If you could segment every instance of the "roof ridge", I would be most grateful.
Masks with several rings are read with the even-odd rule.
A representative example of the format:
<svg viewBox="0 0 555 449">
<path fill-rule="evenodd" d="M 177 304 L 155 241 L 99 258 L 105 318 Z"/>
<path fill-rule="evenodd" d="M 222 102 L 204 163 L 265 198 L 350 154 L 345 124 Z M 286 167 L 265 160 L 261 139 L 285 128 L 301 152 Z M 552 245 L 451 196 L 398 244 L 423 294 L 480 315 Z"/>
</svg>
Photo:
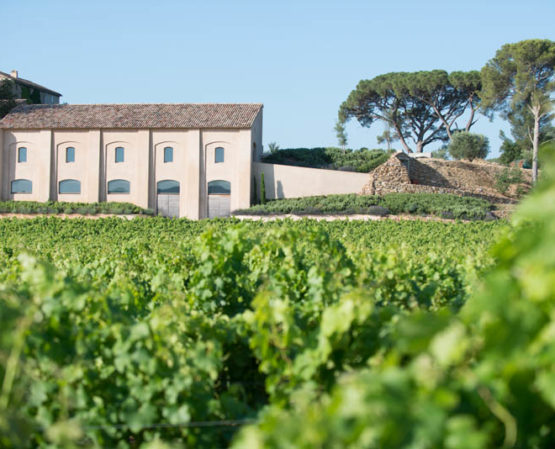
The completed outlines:
<svg viewBox="0 0 555 449">
<path fill-rule="evenodd" d="M 82 103 L 60 104 L 32 104 L 28 106 L 45 106 L 49 107 L 68 106 L 113 106 L 126 105 L 133 106 L 156 105 L 197 105 L 201 106 L 212 105 L 240 105 L 238 106 L 245 105 L 263 106 L 263 103 L 251 102 L 247 102 L 243 103 Z"/>
<path fill-rule="evenodd" d="M 263 103 L 132 103 L 128 104 L 124 104 L 40 105 L 21 105 L 16 107 L 0 121 L 0 128 L 41 129 L 62 129 L 119 128 L 134 129 L 157 128 L 185 128 L 189 129 L 206 128 L 232 128 L 241 129 L 250 128 L 263 108 Z"/>
</svg>

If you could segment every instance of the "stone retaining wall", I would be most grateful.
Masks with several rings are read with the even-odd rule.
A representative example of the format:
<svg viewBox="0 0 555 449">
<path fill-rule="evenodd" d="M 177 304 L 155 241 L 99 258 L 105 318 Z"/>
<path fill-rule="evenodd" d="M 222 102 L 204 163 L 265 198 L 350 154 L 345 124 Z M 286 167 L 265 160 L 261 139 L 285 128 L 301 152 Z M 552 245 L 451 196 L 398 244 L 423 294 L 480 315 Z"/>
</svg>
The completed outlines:
<svg viewBox="0 0 555 449">
<path fill-rule="evenodd" d="M 505 197 L 489 189 L 476 188 L 472 190 L 462 188 L 456 180 L 451 182 L 442 175 L 435 167 L 438 161 L 434 162 L 424 163 L 410 157 L 403 153 L 395 153 L 390 159 L 370 173 L 368 182 L 364 186 L 360 194 L 367 195 L 382 195 L 390 193 L 422 193 L 453 194 L 461 196 L 470 196 L 485 199 L 492 202 L 512 204 L 518 202 L 514 199 Z"/>
</svg>

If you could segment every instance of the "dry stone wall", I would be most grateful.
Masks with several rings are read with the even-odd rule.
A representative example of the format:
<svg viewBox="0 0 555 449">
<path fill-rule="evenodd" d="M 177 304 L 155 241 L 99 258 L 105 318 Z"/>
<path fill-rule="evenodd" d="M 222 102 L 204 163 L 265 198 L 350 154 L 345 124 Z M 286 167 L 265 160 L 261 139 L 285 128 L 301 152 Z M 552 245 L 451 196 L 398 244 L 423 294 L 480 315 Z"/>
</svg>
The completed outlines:
<svg viewBox="0 0 555 449">
<path fill-rule="evenodd" d="M 491 163 L 485 162 L 446 161 L 437 159 L 417 160 L 402 153 L 396 153 L 386 162 L 371 172 L 367 183 L 363 188 L 361 193 L 367 195 L 381 195 L 389 193 L 443 193 L 483 198 L 498 203 L 514 203 L 516 199 L 507 197 L 499 193 L 494 187 L 496 173 L 504 168 Z"/>
</svg>

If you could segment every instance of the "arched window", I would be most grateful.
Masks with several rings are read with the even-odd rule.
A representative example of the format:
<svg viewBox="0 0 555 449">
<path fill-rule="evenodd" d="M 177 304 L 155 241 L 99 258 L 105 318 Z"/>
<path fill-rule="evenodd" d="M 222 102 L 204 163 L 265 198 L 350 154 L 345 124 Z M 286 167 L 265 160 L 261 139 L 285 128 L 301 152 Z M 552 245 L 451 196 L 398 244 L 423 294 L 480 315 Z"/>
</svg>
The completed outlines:
<svg viewBox="0 0 555 449">
<path fill-rule="evenodd" d="M 222 147 L 217 147 L 215 150 L 215 163 L 223 163 L 224 161 L 224 148 Z"/>
<path fill-rule="evenodd" d="M 27 162 L 27 148 L 25 147 L 19 147 L 18 150 L 18 161 L 19 163 L 23 162 Z"/>
<path fill-rule="evenodd" d="M 231 189 L 230 182 L 222 180 L 216 180 L 208 183 L 208 194 L 218 194 L 229 195 L 231 191 Z"/>
<path fill-rule="evenodd" d="M 159 181 L 157 184 L 157 193 L 160 194 L 179 194 L 180 192 L 180 187 L 179 182 L 172 180 L 162 180 L 164 181 Z"/>
<path fill-rule="evenodd" d="M 66 150 L 66 163 L 76 162 L 75 161 L 75 148 L 73 147 L 67 147 Z"/>
<path fill-rule="evenodd" d="M 69 180 L 64 180 L 59 182 L 59 193 L 62 194 L 80 194 L 81 192 L 81 185 L 80 181 L 71 179 L 67 179 Z"/>
<path fill-rule="evenodd" d="M 164 150 L 164 163 L 173 162 L 173 148 L 171 147 L 165 147 Z"/>
<path fill-rule="evenodd" d="M 122 147 L 116 147 L 115 150 L 115 162 L 118 163 L 124 162 L 124 148 Z"/>
<path fill-rule="evenodd" d="M 11 182 L 11 192 L 12 194 L 16 193 L 31 194 L 32 192 L 32 181 L 25 179 L 19 179 Z"/>
<path fill-rule="evenodd" d="M 114 180 L 112 180 L 108 182 L 108 194 L 129 194 L 130 192 L 130 182 L 126 180 L 118 179 Z"/>
</svg>

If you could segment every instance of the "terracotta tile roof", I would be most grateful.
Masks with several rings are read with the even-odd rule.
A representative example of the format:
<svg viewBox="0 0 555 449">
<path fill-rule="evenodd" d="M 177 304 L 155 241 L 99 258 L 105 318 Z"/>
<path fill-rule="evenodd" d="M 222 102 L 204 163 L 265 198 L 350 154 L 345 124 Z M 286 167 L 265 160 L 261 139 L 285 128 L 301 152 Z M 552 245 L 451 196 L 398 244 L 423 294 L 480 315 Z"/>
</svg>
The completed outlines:
<svg viewBox="0 0 555 449">
<path fill-rule="evenodd" d="M 0 75 L 2 75 L 2 78 L 6 78 L 14 82 L 28 86 L 56 96 L 61 97 L 62 94 L 47 88 L 43 86 L 33 82 L 32 81 L 17 77 L 18 78 L 14 77 L 7 73 L 0 71 Z"/>
<path fill-rule="evenodd" d="M 262 104 L 94 104 L 92 105 L 21 105 L 15 108 L 0 121 L 0 128 L 35 129 L 100 129 L 123 128 L 132 129 L 143 128 L 183 128 L 187 129 L 208 128 L 229 128 L 242 129 L 251 127 L 257 115 L 262 108 Z"/>
</svg>

